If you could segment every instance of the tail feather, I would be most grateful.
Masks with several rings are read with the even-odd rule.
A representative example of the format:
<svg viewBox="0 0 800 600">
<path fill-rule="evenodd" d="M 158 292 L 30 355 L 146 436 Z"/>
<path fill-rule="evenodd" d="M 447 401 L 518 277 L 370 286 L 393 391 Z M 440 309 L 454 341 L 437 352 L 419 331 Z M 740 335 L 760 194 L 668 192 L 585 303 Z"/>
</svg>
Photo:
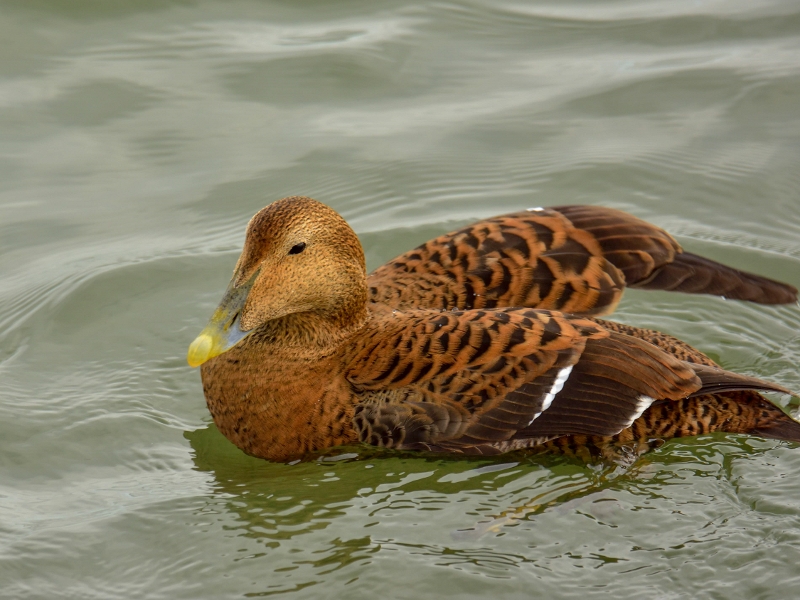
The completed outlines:
<svg viewBox="0 0 800 600">
<path fill-rule="evenodd" d="M 798 301 L 798 290 L 792 286 L 753 274 L 741 271 L 687 252 L 683 252 L 679 244 L 665 231 L 636 217 L 614 209 L 592 206 L 562 206 L 554 208 L 572 222 L 575 228 L 589 232 L 601 246 L 604 257 L 624 273 L 627 284 L 631 287 L 723 296 L 730 299 L 743 300 L 764 304 L 790 304 Z"/>
<path fill-rule="evenodd" d="M 692 365 L 695 373 L 699 376 L 702 386 L 688 397 L 741 390 L 754 390 L 771 391 L 789 395 L 797 395 L 791 391 L 779 385 L 756 378 L 727 371 L 720 368 L 696 364 Z"/>
<path fill-rule="evenodd" d="M 775 439 L 800 443 L 800 423 L 791 418 L 789 415 L 785 415 L 766 425 L 752 429 L 749 433 L 753 435 L 771 439 Z"/>
<path fill-rule="evenodd" d="M 662 265 L 644 280 L 630 282 L 631 287 L 716 295 L 732 299 L 749 301 L 762 304 L 785 304 L 798 302 L 798 290 L 792 286 L 757 275 L 745 272 L 690 253 L 677 253 L 672 262 Z"/>
</svg>

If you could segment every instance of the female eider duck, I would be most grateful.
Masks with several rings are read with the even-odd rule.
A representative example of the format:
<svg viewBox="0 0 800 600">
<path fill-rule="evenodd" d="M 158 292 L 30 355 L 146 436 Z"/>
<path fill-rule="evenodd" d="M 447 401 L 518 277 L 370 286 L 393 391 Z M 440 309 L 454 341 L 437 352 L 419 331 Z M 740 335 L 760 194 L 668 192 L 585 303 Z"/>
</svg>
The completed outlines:
<svg viewBox="0 0 800 600">
<path fill-rule="evenodd" d="M 246 453 L 269 460 L 288 461 L 331 447 L 358 443 L 407 450 L 484 455 L 537 447 L 563 448 L 576 444 L 624 443 L 720 431 L 743 433 L 800 442 L 800 425 L 753 390 L 790 393 L 779 385 L 725 371 L 700 352 L 668 335 L 596 319 L 614 310 L 625 286 L 704 293 L 768 304 L 797 302 L 797 291 L 790 286 L 731 268 L 683 251 L 669 234 L 628 214 L 608 208 L 581 206 L 535 209 L 489 219 L 435 239 L 387 263 L 367 277 L 363 250 L 355 233 L 336 211 L 308 197 L 291 197 L 277 201 L 257 213 L 248 225 L 244 247 L 222 301 L 206 327 L 189 348 L 188 363 L 201 368 L 203 390 L 218 430 Z"/>
</svg>

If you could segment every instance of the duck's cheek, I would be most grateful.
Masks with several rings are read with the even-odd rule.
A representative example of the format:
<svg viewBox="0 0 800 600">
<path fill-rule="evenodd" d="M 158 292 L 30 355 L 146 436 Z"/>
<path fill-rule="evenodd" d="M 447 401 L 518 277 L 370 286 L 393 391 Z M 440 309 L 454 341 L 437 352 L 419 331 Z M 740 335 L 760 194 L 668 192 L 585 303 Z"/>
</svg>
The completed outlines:
<svg viewBox="0 0 800 600">
<path fill-rule="evenodd" d="M 290 300 L 283 291 L 274 288 L 266 292 L 262 290 L 254 289 L 247 300 L 241 311 L 241 328 L 248 331 L 268 321 L 279 318 L 290 312 L 289 308 Z"/>
<path fill-rule="evenodd" d="M 314 280 L 300 278 L 294 273 L 287 269 L 276 269 L 268 273 L 262 273 L 251 289 L 241 312 L 241 326 L 243 330 L 249 330 L 269 321 L 281 318 L 294 313 L 316 309 L 320 302 L 320 289 L 326 289 Z"/>
</svg>

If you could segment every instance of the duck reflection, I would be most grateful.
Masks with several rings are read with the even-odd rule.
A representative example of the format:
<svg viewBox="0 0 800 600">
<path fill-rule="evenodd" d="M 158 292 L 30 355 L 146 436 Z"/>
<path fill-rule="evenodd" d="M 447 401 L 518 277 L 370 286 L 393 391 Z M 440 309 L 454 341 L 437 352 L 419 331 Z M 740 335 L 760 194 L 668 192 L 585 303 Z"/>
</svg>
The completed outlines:
<svg viewBox="0 0 800 600">
<path fill-rule="evenodd" d="M 576 507 L 608 496 L 609 490 L 634 484 L 646 488 L 647 482 L 669 480 L 670 471 L 659 471 L 662 465 L 698 459 L 679 452 L 676 457 L 659 451 L 640 458 L 633 448 L 620 448 L 615 461 L 608 461 L 608 450 L 577 456 L 521 452 L 494 457 L 454 459 L 355 447 L 337 449 L 338 454 L 326 454 L 292 464 L 274 463 L 247 456 L 227 441 L 211 423 L 208 427 L 185 433 L 194 451 L 196 469 L 214 474 L 217 490 L 228 498 L 228 507 L 235 513 L 246 534 L 270 543 L 324 528 L 337 519 L 352 519 L 354 527 L 368 529 L 387 517 L 407 519 L 409 526 L 440 519 L 431 512 L 446 512 L 453 539 L 475 538 L 490 533 L 499 534 L 503 527 L 555 507 Z M 741 453 L 754 452 L 745 437 Z M 700 449 L 707 437 L 713 444 L 717 434 L 699 439 Z M 729 442 L 740 436 L 721 436 Z M 461 503 L 464 509 L 452 510 Z"/>
<path fill-rule="evenodd" d="M 392 560 L 394 567 L 412 573 L 425 564 L 507 579 L 518 568 L 549 568 L 551 562 L 565 556 L 570 564 L 601 567 L 630 559 L 630 544 L 618 544 L 599 553 L 587 550 L 586 537 L 590 531 L 604 539 L 618 539 L 620 528 L 647 528 L 666 515 L 703 506 L 723 510 L 737 479 L 734 466 L 739 458 L 749 460 L 781 443 L 722 433 L 676 440 L 632 462 L 611 462 L 604 458 L 588 462 L 576 457 L 514 453 L 491 458 L 459 459 L 376 451 L 363 447 L 340 448 L 337 455 L 325 455 L 294 464 L 273 463 L 244 455 L 212 426 L 185 433 L 194 451 L 195 468 L 213 475 L 214 492 L 211 510 L 220 511 L 221 530 L 241 540 L 239 555 L 234 556 L 230 568 L 240 561 L 257 560 L 265 588 L 254 595 L 268 595 L 331 582 L 370 581 L 377 561 Z M 651 550 L 662 552 L 663 535 L 651 538 Z"/>
</svg>

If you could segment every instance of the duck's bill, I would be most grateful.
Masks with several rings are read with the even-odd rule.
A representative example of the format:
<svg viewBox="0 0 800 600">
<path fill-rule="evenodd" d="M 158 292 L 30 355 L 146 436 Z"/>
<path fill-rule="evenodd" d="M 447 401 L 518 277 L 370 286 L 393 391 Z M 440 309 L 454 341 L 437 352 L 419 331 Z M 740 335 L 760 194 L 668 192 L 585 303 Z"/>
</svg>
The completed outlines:
<svg viewBox="0 0 800 600">
<path fill-rule="evenodd" d="M 187 355 L 187 362 L 192 367 L 197 367 L 209 360 L 227 351 L 247 336 L 252 330 L 243 331 L 240 327 L 240 321 L 241 313 L 254 280 L 255 276 L 247 282 L 237 287 L 232 280 L 228 287 L 222 301 L 209 322 L 189 347 Z"/>
</svg>

